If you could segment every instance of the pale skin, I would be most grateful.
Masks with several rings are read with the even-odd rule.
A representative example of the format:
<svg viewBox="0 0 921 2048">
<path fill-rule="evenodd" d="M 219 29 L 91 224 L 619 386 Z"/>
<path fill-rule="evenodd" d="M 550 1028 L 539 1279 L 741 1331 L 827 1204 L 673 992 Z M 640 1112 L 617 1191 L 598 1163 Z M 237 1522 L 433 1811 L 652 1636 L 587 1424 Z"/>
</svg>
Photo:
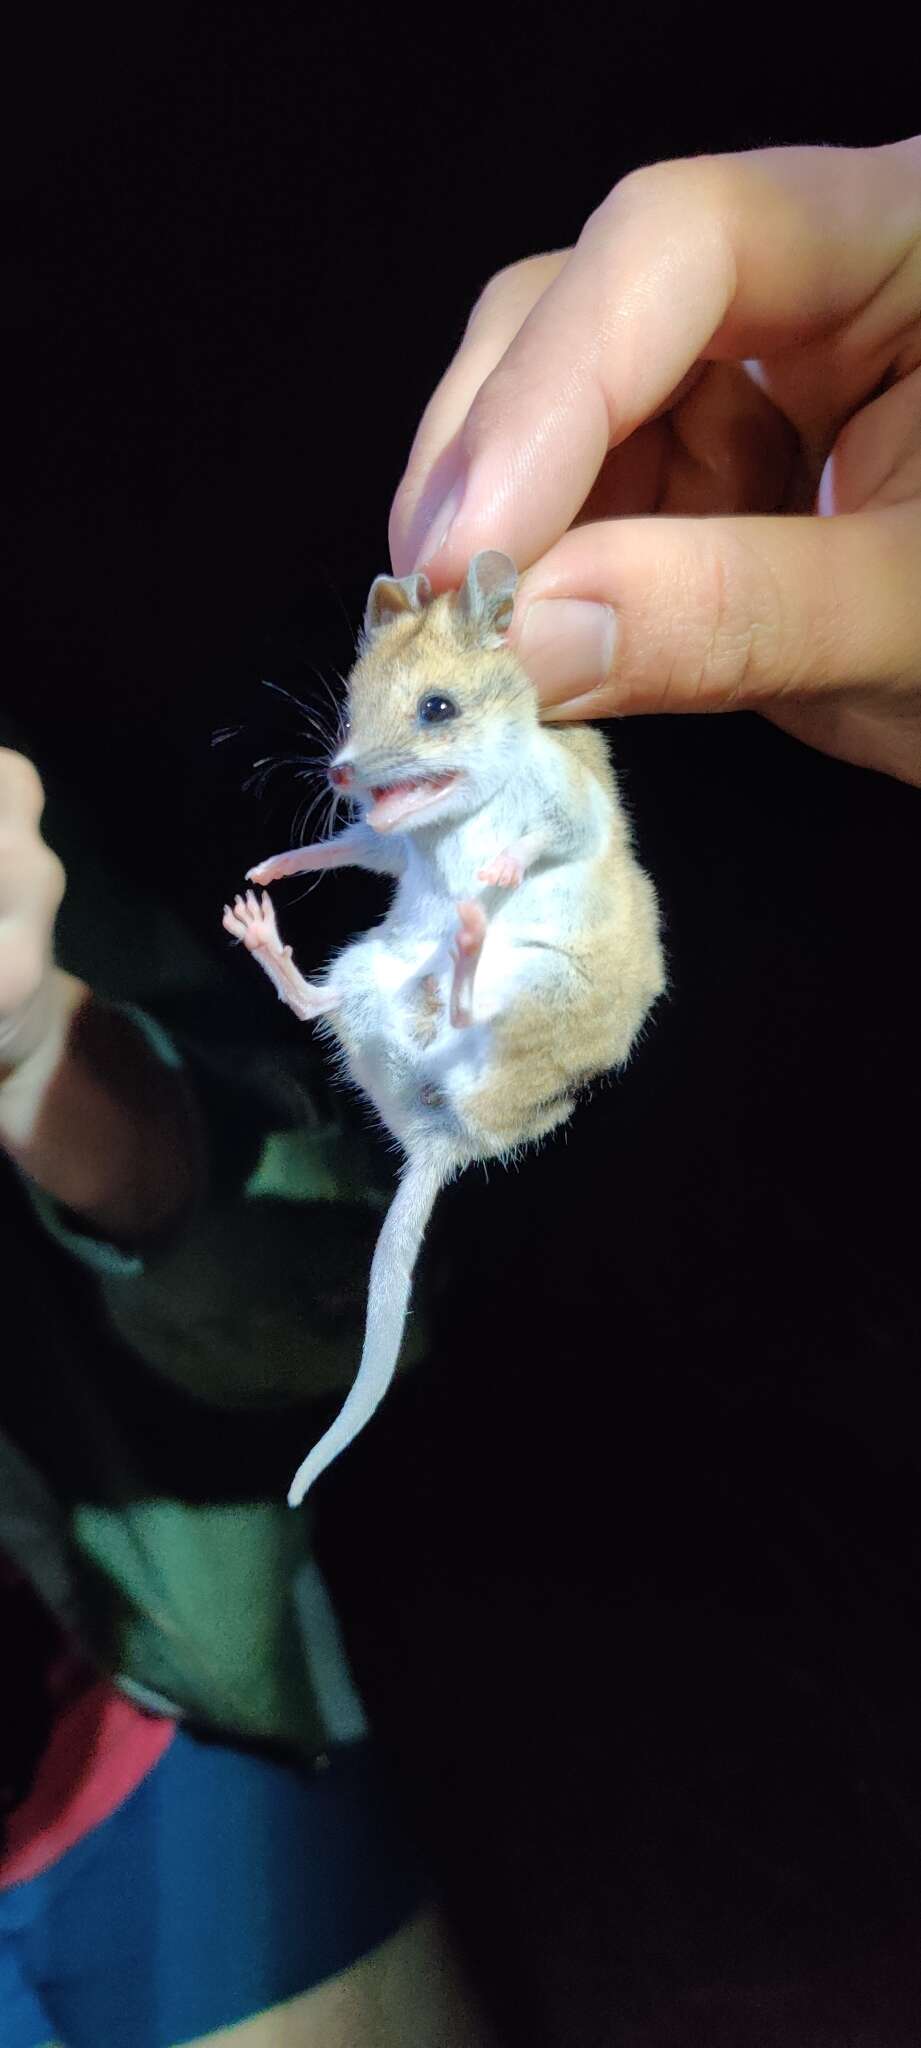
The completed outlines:
<svg viewBox="0 0 921 2048">
<path fill-rule="evenodd" d="M 921 786 L 921 215 L 921 136 L 876 150 L 780 149 L 654 165 L 623 180 L 588 220 L 575 247 L 515 263 L 492 279 L 473 310 L 463 343 L 425 410 L 391 514 L 391 554 L 396 575 L 423 568 L 437 591 L 455 586 L 477 548 L 504 549 L 523 573 L 510 637 L 553 719 L 754 708 L 814 748 Z"/>
<path fill-rule="evenodd" d="M 164 1073 L 134 1029 L 113 1018 L 84 984 L 56 968 L 53 956 L 54 923 L 67 881 L 60 863 L 42 838 L 43 789 L 32 763 L 0 748 L 0 1146 L 42 1189 L 84 1217 L 95 1231 L 134 1243 L 178 1217 L 202 1184 L 202 1150 L 195 1109 L 179 1077 Z M 200 2039 L 198 2048 L 374 2048 L 490 2048 L 493 2037 L 464 1978 L 439 1911 L 422 1911 L 380 1948 L 325 1984 L 239 2024 Z"/>
</svg>

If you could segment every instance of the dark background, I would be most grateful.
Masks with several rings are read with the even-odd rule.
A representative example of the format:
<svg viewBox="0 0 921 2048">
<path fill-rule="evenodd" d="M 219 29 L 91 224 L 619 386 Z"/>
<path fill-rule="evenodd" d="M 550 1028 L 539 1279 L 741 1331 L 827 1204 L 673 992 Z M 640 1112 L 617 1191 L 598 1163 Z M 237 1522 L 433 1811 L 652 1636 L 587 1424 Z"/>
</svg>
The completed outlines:
<svg viewBox="0 0 921 2048">
<path fill-rule="evenodd" d="M 917 931 L 918 793 L 810 755 L 756 719 L 637 721 L 617 732 L 617 761 L 667 916 L 672 992 L 627 1077 L 582 1110 L 570 1136 L 513 1175 L 468 1180 L 444 1199 L 430 1255 L 448 1275 L 436 1355 L 326 1483 L 323 1544 L 373 1711 L 399 1760 L 464 1940 L 512 2040 L 537 2048 L 767 2048 L 896 2048 L 918 2039 L 917 1922 L 921 1884 L 917 1166 L 919 1125 Z M 366 12 L 347 1 L 329 9 L 33 11 L 13 42 L 3 118 L 8 623 L 4 709 L 26 723 L 46 773 L 71 777 L 93 806 L 114 865 L 157 884 L 218 959 L 226 956 L 215 912 L 248 861 L 286 839 L 301 788 L 281 771 L 262 800 L 242 788 L 252 758 L 299 745 L 297 716 L 259 687 L 266 675 L 308 698 L 347 661 L 368 582 L 387 563 L 386 516 L 420 411 L 487 276 L 514 257 L 567 242 L 619 174 L 658 156 L 788 141 L 872 144 L 917 127 L 918 42 L 866 20 L 860 45 L 835 17 L 687 8 Z M 301 955 L 348 927 L 348 882 L 290 913 Z"/>
</svg>

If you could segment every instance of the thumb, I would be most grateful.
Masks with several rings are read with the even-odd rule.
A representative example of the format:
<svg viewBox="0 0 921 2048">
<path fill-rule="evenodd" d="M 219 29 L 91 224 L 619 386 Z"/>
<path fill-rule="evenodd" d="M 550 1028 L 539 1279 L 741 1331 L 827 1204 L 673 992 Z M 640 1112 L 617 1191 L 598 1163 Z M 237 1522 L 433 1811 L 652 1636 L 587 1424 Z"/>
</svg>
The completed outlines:
<svg viewBox="0 0 921 2048">
<path fill-rule="evenodd" d="M 553 718 L 585 718 L 649 712 L 764 708 L 780 697 L 808 698 L 852 688 L 908 697 L 921 681 L 921 508 L 913 501 L 833 517 L 651 518 L 604 522 L 570 530 L 521 580 L 511 638 Z"/>
</svg>

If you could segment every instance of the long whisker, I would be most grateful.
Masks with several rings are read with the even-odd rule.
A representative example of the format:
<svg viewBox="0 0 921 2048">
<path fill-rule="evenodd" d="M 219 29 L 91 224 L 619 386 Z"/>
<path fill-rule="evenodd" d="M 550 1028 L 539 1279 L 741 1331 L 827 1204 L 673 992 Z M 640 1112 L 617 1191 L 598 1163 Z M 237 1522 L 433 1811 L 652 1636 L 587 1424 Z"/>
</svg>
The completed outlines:
<svg viewBox="0 0 921 2048">
<path fill-rule="evenodd" d="M 253 773 L 243 782 L 243 789 L 246 794 L 254 793 L 257 799 L 261 798 L 269 782 L 278 769 L 293 767 L 301 769 L 297 779 L 320 779 L 325 782 L 325 759 L 319 759 L 302 754 L 280 754 L 261 757 L 253 763 Z"/>
<path fill-rule="evenodd" d="M 294 705 L 298 710 L 306 715 L 310 708 L 291 691 L 266 678 L 262 678 L 262 686 L 285 698 Z"/>
<path fill-rule="evenodd" d="M 328 751 L 332 751 L 335 743 L 335 734 L 323 721 L 317 712 L 308 715 L 308 721 L 312 729 L 324 744 Z"/>
<path fill-rule="evenodd" d="M 332 735 L 319 712 L 319 708 L 306 702 L 281 686 L 264 679 L 264 686 L 294 705 L 300 716 L 320 741 L 326 751 L 330 749 Z"/>
<path fill-rule="evenodd" d="M 292 841 L 296 842 L 303 836 L 306 841 L 306 831 L 309 821 L 322 804 L 324 794 L 323 787 L 308 793 L 297 803 L 292 824 Z"/>
<path fill-rule="evenodd" d="M 344 693 L 348 690 L 345 680 L 336 670 L 337 678 L 341 685 L 342 694 L 334 688 L 328 677 L 310 663 L 310 671 L 327 701 L 306 700 L 287 688 L 264 677 L 262 685 L 292 704 L 323 746 L 327 760 L 342 743 L 345 733 Z"/>
<path fill-rule="evenodd" d="M 311 672 L 315 677 L 328 700 L 327 704 L 314 707 L 319 724 L 321 718 L 330 720 L 328 727 L 331 751 L 343 736 L 344 718 L 344 697 L 334 689 L 328 678 L 312 667 Z M 341 677 L 343 693 L 348 689 Z"/>
<path fill-rule="evenodd" d="M 341 702 L 338 695 L 328 677 L 324 675 L 319 670 L 312 670 L 326 695 L 334 712 L 338 716 L 341 711 Z"/>
</svg>

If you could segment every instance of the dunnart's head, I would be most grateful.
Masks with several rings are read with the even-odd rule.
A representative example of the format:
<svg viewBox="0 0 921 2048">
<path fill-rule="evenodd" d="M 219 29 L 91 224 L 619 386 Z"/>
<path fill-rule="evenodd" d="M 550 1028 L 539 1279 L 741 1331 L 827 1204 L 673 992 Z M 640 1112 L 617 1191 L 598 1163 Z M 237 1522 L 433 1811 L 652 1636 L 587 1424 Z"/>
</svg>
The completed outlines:
<svg viewBox="0 0 921 2048">
<path fill-rule="evenodd" d="M 510 558 L 492 550 L 473 557 L 462 590 L 433 598 L 427 579 L 420 573 L 401 580 L 379 576 L 369 594 L 360 653 L 348 681 L 346 734 L 328 766 L 331 785 L 354 800 L 377 832 L 414 831 L 456 822 L 481 807 L 522 764 L 522 752 L 539 723 L 536 692 L 505 638 L 512 616 L 517 575 Z"/>
</svg>

